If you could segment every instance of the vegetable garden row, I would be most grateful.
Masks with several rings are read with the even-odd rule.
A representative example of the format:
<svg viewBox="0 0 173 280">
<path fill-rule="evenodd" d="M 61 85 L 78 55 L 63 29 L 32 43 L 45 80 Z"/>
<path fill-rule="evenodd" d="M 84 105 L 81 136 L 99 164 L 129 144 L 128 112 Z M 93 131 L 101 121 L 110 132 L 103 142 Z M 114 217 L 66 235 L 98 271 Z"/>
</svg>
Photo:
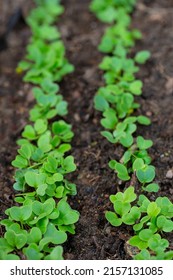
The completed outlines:
<svg viewBox="0 0 173 280">
<path fill-rule="evenodd" d="M 35 105 L 29 112 L 29 120 L 17 142 L 19 147 L 17 157 L 12 161 L 12 165 L 16 168 L 13 187 L 16 192 L 14 201 L 15 205 L 5 211 L 7 218 L 0 221 L 5 230 L 4 235 L 0 240 L 0 259 L 63 260 L 63 246 L 71 236 L 75 234 L 75 227 L 82 216 L 71 203 L 71 198 L 77 197 L 78 188 L 68 175 L 76 170 L 75 159 L 70 153 L 72 140 L 75 133 L 71 125 L 63 119 L 68 115 L 68 103 L 60 92 L 61 82 L 65 76 L 75 71 L 74 66 L 67 61 L 65 47 L 55 23 L 64 10 L 58 0 L 36 0 L 37 7 L 33 9 L 26 20 L 32 32 L 32 36 L 27 47 L 25 59 L 18 64 L 17 74 L 25 73 L 23 81 L 34 85 L 32 90 L 35 100 Z M 140 106 L 140 96 L 142 95 L 143 81 L 137 78 L 141 65 L 145 64 L 152 54 L 147 50 L 143 50 L 133 53 L 136 42 L 142 38 L 141 32 L 131 27 L 132 12 L 135 10 L 136 0 L 120 1 L 93 0 L 90 4 L 90 11 L 101 21 L 108 25 L 97 50 L 103 54 L 103 58 L 99 66 L 102 71 L 104 83 L 97 91 L 93 100 L 95 110 L 99 111 L 100 121 L 103 130 L 100 134 L 111 144 L 114 150 L 119 145 L 123 151 L 121 158 L 115 160 L 113 154 L 108 166 L 115 172 L 117 178 L 125 188 L 120 191 L 110 195 L 111 209 L 106 209 L 104 219 L 112 226 L 120 229 L 126 225 L 131 234 L 130 238 L 126 240 L 128 246 L 134 247 L 133 259 L 151 259 L 162 260 L 173 259 L 173 251 L 165 233 L 171 233 L 173 229 L 173 204 L 168 197 L 158 195 L 160 188 L 156 178 L 157 168 L 152 163 L 152 159 L 148 151 L 154 143 L 149 139 L 138 133 L 138 128 L 144 127 L 146 131 L 151 122 L 147 116 L 138 113 Z M 68 75 L 65 81 L 68 82 Z"/>
</svg>

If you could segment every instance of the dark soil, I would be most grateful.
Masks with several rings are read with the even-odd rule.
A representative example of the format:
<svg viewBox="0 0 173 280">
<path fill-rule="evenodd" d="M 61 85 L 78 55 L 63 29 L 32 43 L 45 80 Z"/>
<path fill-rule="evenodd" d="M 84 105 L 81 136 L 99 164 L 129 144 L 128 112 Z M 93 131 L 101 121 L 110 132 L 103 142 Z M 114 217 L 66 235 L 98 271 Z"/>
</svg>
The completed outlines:
<svg viewBox="0 0 173 280">
<path fill-rule="evenodd" d="M 72 144 L 73 148 L 72 152 L 78 167 L 76 172 L 69 178 L 77 184 L 78 195 L 71 199 L 71 205 L 80 212 L 80 219 L 76 227 L 76 235 L 70 236 L 65 248 L 65 259 L 131 259 L 131 252 L 126 243 L 131 233 L 129 227 L 114 228 L 109 225 L 105 219 L 104 214 L 107 209 L 111 209 L 109 195 L 115 193 L 119 190 L 123 190 L 126 186 L 116 179 L 116 175 L 108 168 L 108 160 L 113 159 L 119 159 L 123 151 L 121 147 L 110 144 L 101 136 L 100 115 L 93 108 L 93 98 L 98 87 L 103 84 L 102 73 L 97 68 L 103 56 L 96 49 L 105 28 L 88 10 L 89 0 L 82 1 L 78 0 L 63 0 L 66 10 L 58 25 L 60 27 L 67 50 L 67 55 L 70 61 L 74 64 L 76 69 L 74 73 L 65 78 L 61 85 L 61 92 L 69 103 L 69 114 L 66 120 L 72 123 L 75 136 Z M 146 49 L 151 51 L 152 57 L 148 63 L 142 67 L 138 77 L 144 81 L 143 95 L 140 99 L 141 107 L 138 113 L 143 113 L 149 115 L 153 124 L 148 128 L 139 127 L 138 134 L 141 133 L 144 137 L 152 139 L 154 144 L 150 151 L 157 173 L 157 179 L 161 188 L 158 195 L 172 197 L 173 191 L 173 185 L 172 178 L 167 178 L 173 170 L 173 157 L 171 153 L 173 148 L 173 112 L 172 108 L 173 82 L 173 34 L 172 30 L 173 24 L 173 1 L 169 0 L 161 1 L 162 0 L 153 1 L 139 0 L 136 11 L 133 16 L 133 27 L 140 29 L 143 34 L 143 39 L 138 43 L 134 51 Z M 0 53 L 0 146 L 0 214 L 3 218 L 5 209 L 13 204 L 12 176 L 13 172 L 10 162 L 15 157 L 17 146 L 15 142 L 27 120 L 28 109 L 32 103 L 31 87 L 23 83 L 20 76 L 14 73 L 17 62 L 22 58 L 29 33 L 28 28 L 22 27 L 14 32 L 11 36 L 9 49 Z M 167 237 L 172 241 L 172 235 Z M 155 194 L 151 197 L 155 199 Z"/>
</svg>

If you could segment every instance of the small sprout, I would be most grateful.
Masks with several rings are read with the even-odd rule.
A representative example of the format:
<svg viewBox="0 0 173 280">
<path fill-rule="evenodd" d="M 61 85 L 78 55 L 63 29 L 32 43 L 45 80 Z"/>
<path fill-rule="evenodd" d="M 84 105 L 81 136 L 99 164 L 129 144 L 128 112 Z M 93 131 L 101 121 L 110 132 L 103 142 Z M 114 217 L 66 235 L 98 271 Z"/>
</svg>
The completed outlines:
<svg viewBox="0 0 173 280">
<path fill-rule="evenodd" d="M 159 185 L 155 183 L 152 183 L 146 186 L 147 187 L 142 187 L 144 191 L 151 192 L 156 192 L 156 194 L 159 190 Z"/>
<path fill-rule="evenodd" d="M 109 109 L 109 105 L 108 102 L 104 99 L 105 98 L 99 95 L 96 95 L 94 99 L 95 108 L 100 111 L 107 111 L 105 110 Z"/>
<path fill-rule="evenodd" d="M 155 170 L 154 166 L 150 165 L 144 165 L 142 168 L 137 170 L 136 173 L 138 179 L 142 184 L 143 182 L 143 184 L 152 182 L 155 177 Z"/>
<path fill-rule="evenodd" d="M 30 243 L 32 244 L 29 244 L 29 246 L 24 248 L 23 251 L 23 252 L 26 256 L 28 261 L 29 260 L 38 260 L 42 259 L 42 258 L 44 254 L 39 252 L 41 251 L 40 250 L 38 245 L 34 243 Z"/>
<path fill-rule="evenodd" d="M 142 89 L 143 83 L 139 80 L 137 80 L 131 83 L 129 88 L 130 92 L 134 94 L 135 95 L 141 95 L 142 93 Z"/>
<path fill-rule="evenodd" d="M 150 217 L 157 217 L 161 210 L 157 205 L 157 203 L 156 202 L 152 202 L 148 205 L 147 209 L 147 213 L 149 216 Z"/>
<path fill-rule="evenodd" d="M 153 144 L 154 143 L 150 140 L 145 140 L 142 136 L 138 136 L 137 139 L 137 145 L 140 150 L 145 150 L 150 148 Z"/>
<path fill-rule="evenodd" d="M 144 116 L 138 116 L 137 119 L 138 123 L 139 123 L 143 125 L 150 125 L 151 123 L 150 119 L 148 117 Z"/>
<path fill-rule="evenodd" d="M 157 220 L 157 225 L 158 229 L 159 229 L 165 232 L 169 232 L 173 231 L 173 222 L 165 217 L 166 216 L 162 215 L 158 217 Z"/>
<path fill-rule="evenodd" d="M 47 122 L 41 119 L 37 119 L 34 125 L 34 128 L 37 134 L 39 135 L 40 134 L 44 134 L 42 133 L 46 132 L 47 128 Z"/>
<path fill-rule="evenodd" d="M 126 181 L 130 179 L 130 177 L 128 173 L 128 171 L 125 165 L 119 163 L 114 160 L 111 160 L 109 163 L 109 167 L 117 172 L 118 179 L 119 177 L 122 180 Z"/>
<path fill-rule="evenodd" d="M 138 207 L 134 206 L 135 207 L 131 207 L 131 202 L 135 201 L 136 199 L 136 195 L 134 192 L 134 187 L 130 187 L 123 193 L 119 192 L 115 195 L 110 196 L 110 199 L 113 204 L 114 210 L 116 212 L 107 211 L 106 214 L 106 219 L 114 226 L 119 226 L 123 223 L 128 224 L 126 225 L 131 225 L 135 224 L 136 220 L 140 219 L 141 213 Z"/>
<path fill-rule="evenodd" d="M 26 125 L 24 130 L 22 134 L 23 137 L 29 139 L 29 140 L 33 140 L 37 139 L 36 133 L 34 129 L 31 125 Z"/>
<path fill-rule="evenodd" d="M 151 55 L 149 51 L 141 51 L 137 53 L 135 57 L 135 61 L 140 64 L 145 64 L 148 59 L 149 59 Z"/>
<path fill-rule="evenodd" d="M 26 168 L 28 165 L 29 164 L 27 159 L 26 159 L 19 155 L 17 155 L 15 159 L 15 160 L 12 161 L 12 165 L 15 167 L 20 168 L 18 169 Z"/>
</svg>

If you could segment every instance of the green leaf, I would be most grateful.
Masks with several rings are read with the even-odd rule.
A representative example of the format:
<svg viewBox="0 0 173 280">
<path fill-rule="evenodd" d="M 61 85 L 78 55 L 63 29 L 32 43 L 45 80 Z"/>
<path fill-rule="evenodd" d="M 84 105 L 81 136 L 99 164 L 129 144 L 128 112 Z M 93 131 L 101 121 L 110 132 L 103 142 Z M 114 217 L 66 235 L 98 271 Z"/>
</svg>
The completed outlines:
<svg viewBox="0 0 173 280">
<path fill-rule="evenodd" d="M 130 186 L 131 187 L 128 187 L 125 191 L 123 195 L 123 201 L 129 203 L 130 203 L 136 200 L 137 196 L 134 192 L 134 187 Z"/>
<path fill-rule="evenodd" d="M 118 215 L 119 214 L 122 218 L 123 215 L 128 213 L 130 211 L 131 207 L 130 203 L 126 202 L 124 202 L 117 200 L 114 204 L 114 209 Z"/>
<path fill-rule="evenodd" d="M 109 160 L 109 167 L 114 170 L 116 170 L 116 164 L 119 163 L 115 160 L 111 160 L 110 162 Z"/>
<path fill-rule="evenodd" d="M 131 83 L 129 88 L 131 92 L 135 95 L 141 95 L 142 93 L 142 88 L 143 84 L 142 81 L 138 80 L 135 81 Z"/>
<path fill-rule="evenodd" d="M 141 251 L 141 252 L 134 256 L 134 260 L 151 260 L 151 257 L 149 251 L 145 249 L 144 249 L 142 250 Z"/>
<path fill-rule="evenodd" d="M 157 205 L 157 203 L 155 202 L 150 202 L 150 203 L 147 208 L 147 214 L 151 217 L 157 217 L 161 210 Z"/>
<path fill-rule="evenodd" d="M 132 156 L 132 152 L 128 150 L 128 151 L 125 152 L 123 156 L 123 163 L 126 164 L 130 161 Z"/>
<path fill-rule="evenodd" d="M 141 230 L 144 226 L 144 224 L 148 222 L 150 219 L 150 217 L 148 216 L 144 216 L 140 221 L 139 223 L 133 226 L 133 228 L 136 232 L 137 231 Z M 144 211 L 141 210 L 141 206 L 139 209 L 140 209 L 141 213 Z"/>
<path fill-rule="evenodd" d="M 133 225 L 136 221 L 137 220 L 140 218 L 141 214 L 140 209 L 138 207 L 134 206 L 135 207 L 132 207 L 129 213 L 123 215 L 122 219 L 123 223 L 127 224 L 128 225 Z"/>
<path fill-rule="evenodd" d="M 27 240 L 27 239 L 26 235 L 22 234 L 16 234 L 12 231 L 9 230 L 9 231 L 5 233 L 5 237 L 10 245 L 17 248 L 17 249 L 21 249 L 26 244 Z"/>
<path fill-rule="evenodd" d="M 164 260 L 172 260 L 173 258 L 173 251 L 172 250 L 167 252 L 166 252 L 164 256 Z"/>
<path fill-rule="evenodd" d="M 58 135 L 59 138 L 63 140 L 63 142 L 70 142 L 74 134 L 71 130 L 71 125 L 67 124 L 65 121 L 61 120 L 60 121 L 54 122 L 52 126 L 52 130 L 55 135 Z"/>
<path fill-rule="evenodd" d="M 159 253 L 160 251 L 164 251 L 168 246 L 169 248 L 169 244 L 168 240 L 164 239 L 161 239 L 161 236 L 159 234 L 155 234 L 155 236 L 154 234 L 152 238 L 150 238 L 150 240 L 148 242 L 149 248 L 154 251 Z"/>
<path fill-rule="evenodd" d="M 12 161 L 12 165 L 15 167 L 22 169 L 22 168 L 26 168 L 28 165 L 28 160 L 19 155 L 17 155 L 15 159 L 15 160 Z"/>
<path fill-rule="evenodd" d="M 53 176 L 54 182 L 59 182 L 63 181 L 63 175 L 60 173 L 55 173 Z"/>
<path fill-rule="evenodd" d="M 140 231 L 139 234 L 139 238 L 143 241 L 148 241 L 153 235 L 153 234 L 152 230 L 148 229 L 144 229 Z"/>
<path fill-rule="evenodd" d="M 138 180 L 142 183 L 150 183 L 155 177 L 155 170 L 154 166 L 149 165 L 145 165 L 145 167 L 143 167 L 143 168 L 136 171 L 136 173 Z"/>
<path fill-rule="evenodd" d="M 63 250 L 62 246 L 56 246 L 56 247 L 52 249 L 51 253 L 44 258 L 44 260 L 63 260 L 63 256 L 62 253 L 63 255 Z"/>
<path fill-rule="evenodd" d="M 165 232 L 169 232 L 173 231 L 173 222 L 165 217 L 165 216 L 162 215 L 158 217 L 157 220 L 157 227 Z"/>
<path fill-rule="evenodd" d="M 67 115 L 68 111 L 67 110 L 68 103 L 66 101 L 62 101 L 58 103 L 56 107 L 57 113 L 59 116 L 63 116 Z"/>
<path fill-rule="evenodd" d="M 34 128 L 38 135 L 39 134 L 43 134 L 47 129 L 47 122 L 45 120 L 41 119 L 37 119 L 34 125 Z"/>
<path fill-rule="evenodd" d="M 66 173 L 70 173 L 76 170 L 76 166 L 74 162 L 74 157 L 72 156 L 68 156 L 64 159 L 63 164 L 63 168 L 65 172 Z"/>
<path fill-rule="evenodd" d="M 25 174 L 25 179 L 27 184 L 32 187 L 36 187 L 35 188 L 39 186 L 39 185 L 43 185 L 45 183 L 46 179 L 46 174 L 43 173 L 39 174 L 34 171 L 27 171 Z"/>
<path fill-rule="evenodd" d="M 116 11 L 114 7 L 110 6 L 107 7 L 99 12 L 98 15 L 99 19 L 104 22 L 111 23 L 116 19 Z"/>
<path fill-rule="evenodd" d="M 140 236 L 135 236 L 131 237 L 129 241 L 128 241 L 131 246 L 136 246 L 138 249 L 143 250 L 141 249 L 146 249 L 148 247 L 148 243 L 144 241 L 143 241 L 138 237 Z"/>
<path fill-rule="evenodd" d="M 71 149 L 71 145 L 69 144 L 62 144 L 58 147 L 58 151 L 57 149 L 58 153 L 59 153 L 63 155 Z"/>
<path fill-rule="evenodd" d="M 45 134 L 41 135 L 39 138 L 37 143 L 39 148 L 45 153 L 48 152 L 52 149 L 52 145 L 50 144 L 51 138 L 50 131 L 46 131 Z"/>
<path fill-rule="evenodd" d="M 44 214 L 46 216 L 50 214 L 53 210 L 55 207 L 55 202 L 53 198 L 51 198 L 47 199 L 44 203 L 42 203 L 38 201 L 34 201 L 32 207 L 34 213 L 39 216 L 39 215 Z"/>
<path fill-rule="evenodd" d="M 102 39 L 98 49 L 102 52 L 107 53 L 113 52 L 112 51 L 114 47 L 114 39 L 107 35 L 104 35 Z"/>
<path fill-rule="evenodd" d="M 29 244 L 32 243 L 37 243 L 41 240 L 42 236 L 42 234 L 39 228 L 35 227 L 33 227 L 30 231 L 28 235 L 27 243 Z"/>
<path fill-rule="evenodd" d="M 115 169 L 116 167 L 115 171 L 116 170 L 118 174 L 117 173 L 118 178 L 120 178 L 122 180 L 126 181 L 130 179 L 130 175 L 129 177 L 127 169 L 125 166 L 125 165 L 118 163 L 116 163 Z"/>
<path fill-rule="evenodd" d="M 105 99 L 105 98 L 99 95 L 96 95 L 94 98 L 95 109 L 101 111 L 105 111 L 109 108 L 109 104 Z"/>
<path fill-rule="evenodd" d="M 102 131 L 101 134 L 103 136 L 110 142 L 114 144 L 117 142 L 117 139 L 112 136 L 114 135 L 110 132 L 106 131 Z"/>
<path fill-rule="evenodd" d="M 20 149 L 18 151 L 20 155 L 24 158 L 28 160 L 30 159 L 32 154 L 32 150 L 31 145 L 23 144 L 25 145 L 22 145 Z"/>
<path fill-rule="evenodd" d="M 58 162 L 57 161 L 53 156 L 48 156 L 47 161 L 48 162 L 44 163 L 44 167 L 47 172 L 52 173 L 56 173 L 57 171 Z"/>
<path fill-rule="evenodd" d="M 6 257 L 2 259 L 6 260 L 20 260 L 19 256 L 18 256 L 14 254 L 8 254 L 5 256 Z"/>
<path fill-rule="evenodd" d="M 79 214 L 76 210 L 72 210 L 69 204 L 63 199 L 58 203 L 58 209 L 60 212 L 59 219 L 58 217 L 59 223 L 59 225 L 68 225 L 73 224 L 77 222 L 79 218 Z"/>
<path fill-rule="evenodd" d="M 144 165 L 144 161 L 140 158 L 139 158 L 135 159 L 135 161 L 133 163 L 133 167 L 132 167 L 134 171 L 138 170 L 143 168 L 145 164 Z"/>
<path fill-rule="evenodd" d="M 65 232 L 57 230 L 55 226 L 51 223 L 49 223 L 47 229 L 46 233 L 44 234 L 44 238 L 40 241 L 39 245 L 39 249 L 42 250 L 43 250 L 44 246 L 50 243 L 58 245 L 64 243 L 67 239 L 67 234 Z"/>
<path fill-rule="evenodd" d="M 31 140 L 35 140 L 37 138 L 35 132 L 34 128 L 30 125 L 26 125 L 24 130 L 22 134 L 23 137 L 28 139 Z"/>
<path fill-rule="evenodd" d="M 39 185 L 36 191 L 37 195 L 42 196 L 44 196 L 46 192 L 46 190 L 48 186 L 47 184 L 41 184 L 43 185 Z"/>
<path fill-rule="evenodd" d="M 130 147 L 133 143 L 134 140 L 131 134 L 129 133 L 125 133 L 125 135 L 120 138 L 120 143 L 125 147 Z"/>
<path fill-rule="evenodd" d="M 134 58 L 137 63 L 141 64 L 145 64 L 148 59 L 149 59 L 151 55 L 150 52 L 145 50 L 146 51 L 141 51 L 136 54 L 135 58 Z"/>
<path fill-rule="evenodd" d="M 45 78 L 41 84 L 42 87 L 45 92 L 49 94 L 56 94 L 59 90 L 59 86 L 55 83 L 54 83 L 49 79 L 47 78 L 46 80 Z"/>
<path fill-rule="evenodd" d="M 14 183 L 13 187 L 15 190 L 24 192 L 25 188 L 25 184 L 24 171 L 22 170 L 17 170 L 15 173 L 15 178 L 16 182 Z"/>
<path fill-rule="evenodd" d="M 106 110 L 103 114 L 104 117 L 106 117 L 102 119 L 101 122 L 102 126 L 103 126 L 108 129 L 114 129 L 116 124 L 117 124 L 118 120 L 117 121 L 116 112 L 112 109 L 110 108 Z"/>
<path fill-rule="evenodd" d="M 50 219 L 57 219 L 59 217 L 59 213 L 60 214 L 58 209 L 56 208 L 55 208 L 52 213 L 47 217 Z"/>
<path fill-rule="evenodd" d="M 158 192 L 159 190 L 159 185 L 155 183 L 152 183 L 150 184 L 145 187 L 143 187 L 143 191 L 144 190 L 148 192 Z"/>
<path fill-rule="evenodd" d="M 14 206 L 9 209 L 8 210 L 11 218 L 16 221 L 22 221 L 20 222 L 26 221 L 31 217 L 32 213 L 32 205 L 25 205 L 27 206 L 22 206 L 20 207 Z"/>
<path fill-rule="evenodd" d="M 137 139 L 137 145 L 139 149 L 144 150 L 148 149 L 149 148 L 153 145 L 153 142 L 150 140 L 145 140 L 142 136 L 138 136 Z"/>
<path fill-rule="evenodd" d="M 36 225 L 40 230 L 42 233 L 43 234 L 46 232 L 49 221 L 47 217 L 46 217 L 39 219 L 36 224 Z"/>
<path fill-rule="evenodd" d="M 138 116 L 137 119 L 138 123 L 142 124 L 143 125 L 150 125 L 151 123 L 151 121 L 148 117 L 144 116 Z"/>
<path fill-rule="evenodd" d="M 62 198 L 64 193 L 64 186 L 60 186 L 56 188 L 55 198 L 56 197 L 57 198 Z"/>
<path fill-rule="evenodd" d="M 44 157 L 44 153 L 40 148 L 36 148 L 32 155 L 32 160 L 38 162 L 40 162 L 43 157 Z"/>
<path fill-rule="evenodd" d="M 121 225 L 122 224 L 122 220 L 119 218 L 118 217 L 116 214 L 116 213 L 109 211 L 107 211 L 105 215 L 106 219 L 108 220 L 111 225 L 116 227 Z"/>
<path fill-rule="evenodd" d="M 10 245 L 5 238 L 0 238 L 0 252 L 8 253 L 13 251 L 13 247 L 11 246 Z"/>
<path fill-rule="evenodd" d="M 39 248 L 36 244 L 33 243 L 31 244 L 26 248 L 23 249 L 23 252 L 26 256 L 28 261 L 29 260 L 41 260 L 43 256 L 42 252 L 41 254 Z"/>
</svg>

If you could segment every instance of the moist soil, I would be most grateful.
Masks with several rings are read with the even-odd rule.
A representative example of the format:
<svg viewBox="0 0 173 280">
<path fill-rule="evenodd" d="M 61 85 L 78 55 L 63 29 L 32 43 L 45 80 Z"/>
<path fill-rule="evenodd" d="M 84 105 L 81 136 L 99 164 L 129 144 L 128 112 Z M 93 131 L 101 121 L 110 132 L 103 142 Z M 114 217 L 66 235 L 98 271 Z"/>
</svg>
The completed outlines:
<svg viewBox="0 0 173 280">
<path fill-rule="evenodd" d="M 75 134 L 72 144 L 72 151 L 78 170 L 68 178 L 77 185 L 78 192 L 77 196 L 70 198 L 71 206 L 80 212 L 80 219 L 76 226 L 76 234 L 69 237 L 64 249 L 64 259 L 88 260 L 103 259 L 123 260 L 132 258 L 133 253 L 126 240 L 133 234 L 130 227 L 124 226 L 115 229 L 105 220 L 105 211 L 113 208 L 109 200 L 109 195 L 125 189 L 129 184 L 125 184 L 118 180 L 114 172 L 109 169 L 108 164 L 110 159 L 120 159 L 123 152 L 122 147 L 112 145 L 99 134 L 102 129 L 100 122 L 100 114 L 93 109 L 93 98 L 99 86 L 104 85 L 101 72 L 97 67 L 104 56 L 96 49 L 107 25 L 100 23 L 89 11 L 89 0 L 82 1 L 78 0 L 64 0 L 65 12 L 58 23 L 67 51 L 67 57 L 75 67 L 75 72 L 65 77 L 61 85 L 61 92 L 69 104 L 69 113 L 65 120 L 71 123 Z M 140 29 L 143 35 L 143 39 L 137 43 L 135 49 L 132 50 L 132 54 L 139 50 L 147 49 L 153 55 L 146 65 L 142 66 L 137 76 L 144 82 L 143 94 L 139 99 L 141 107 L 136 114 L 145 114 L 151 118 L 153 124 L 148 127 L 139 127 L 137 134 L 153 140 L 154 144 L 150 151 L 157 174 L 156 179 L 160 186 L 159 194 L 152 194 L 149 198 L 154 199 L 158 196 L 166 196 L 172 200 L 173 188 L 172 178 L 173 174 L 173 112 L 172 108 L 173 84 L 173 0 L 161 0 L 153 1 L 139 0 L 133 16 L 132 27 Z M 0 53 L 0 180 L 0 217 L 5 218 L 4 210 L 13 205 L 14 193 L 12 187 L 14 170 L 10 162 L 15 158 L 17 147 L 16 141 L 20 136 L 22 129 L 28 121 L 28 111 L 32 107 L 33 101 L 31 86 L 22 82 L 22 77 L 15 73 L 16 64 L 23 58 L 30 33 L 28 27 L 21 25 L 16 28 L 10 36 L 8 49 Z M 173 237 L 167 234 L 171 247 L 173 247 Z M 134 181 L 135 188 L 139 193 L 139 186 Z M 3 235 L 3 227 L 0 234 Z"/>
</svg>

